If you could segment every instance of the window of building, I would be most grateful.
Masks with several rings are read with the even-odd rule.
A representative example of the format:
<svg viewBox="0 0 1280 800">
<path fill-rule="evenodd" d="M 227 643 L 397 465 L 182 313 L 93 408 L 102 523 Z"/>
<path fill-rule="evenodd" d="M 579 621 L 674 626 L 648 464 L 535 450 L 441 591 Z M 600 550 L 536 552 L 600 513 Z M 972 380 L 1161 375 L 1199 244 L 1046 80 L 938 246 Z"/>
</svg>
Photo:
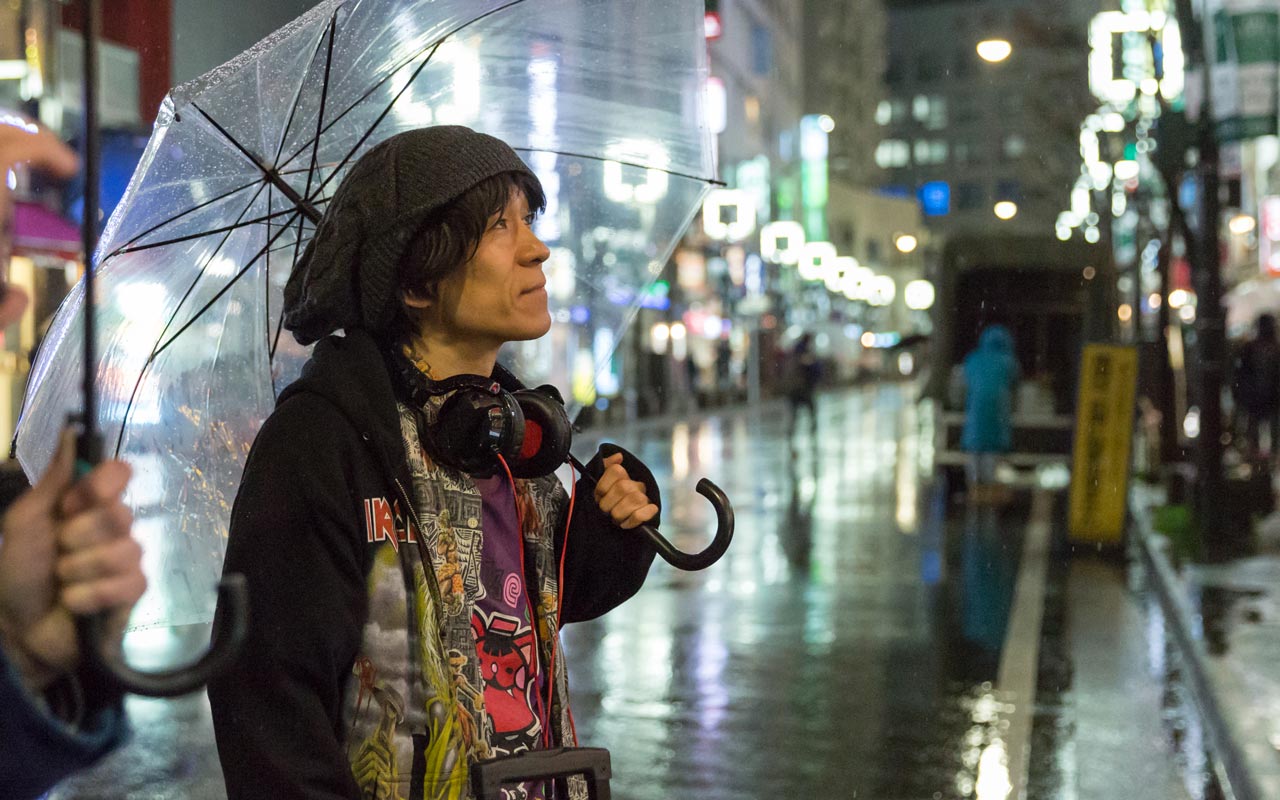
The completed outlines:
<svg viewBox="0 0 1280 800">
<path fill-rule="evenodd" d="M 900 57 L 891 57 L 888 62 L 885 74 L 885 81 L 887 85 L 892 86 L 900 84 L 905 78 L 904 60 Z"/>
<path fill-rule="evenodd" d="M 916 95 L 912 102 L 912 117 L 918 122 L 922 123 L 924 127 L 930 130 L 939 130 L 946 127 L 948 119 L 946 98 L 938 95 Z"/>
<path fill-rule="evenodd" d="M 1026 152 L 1027 144 L 1025 137 L 1019 134 L 1012 134 L 1004 138 L 1003 145 L 1003 152 L 1006 159 L 1016 159 L 1021 157 Z"/>
<path fill-rule="evenodd" d="M 755 23 L 752 27 L 752 64 L 754 73 L 759 76 L 766 76 L 771 73 L 773 60 L 771 34 L 768 28 Z"/>
<path fill-rule="evenodd" d="M 910 147 L 908 142 L 900 139 L 887 139 L 880 142 L 876 149 L 875 160 L 878 166 L 882 168 L 894 168 L 907 166 L 910 162 Z"/>
<path fill-rule="evenodd" d="M 882 126 L 887 126 L 893 121 L 892 104 L 891 100 L 881 100 L 877 106 L 875 114 L 875 121 Z"/>
<path fill-rule="evenodd" d="M 931 100 L 929 96 L 925 95 L 917 95 L 913 98 L 912 105 L 912 115 L 915 120 L 922 122 L 928 118 Z"/>
<path fill-rule="evenodd" d="M 852 252 L 855 240 L 855 229 L 853 223 L 838 223 L 835 243 L 840 251 L 845 252 Z"/>
<path fill-rule="evenodd" d="M 960 210 L 972 210 L 985 207 L 985 194 L 981 184 L 973 182 L 960 182 L 956 188 L 956 207 Z"/>
<path fill-rule="evenodd" d="M 874 265 L 878 265 L 882 263 L 882 253 L 880 240 L 874 239 L 870 239 L 866 241 L 865 256 L 866 263 Z"/>
<path fill-rule="evenodd" d="M 1012 179 L 998 180 L 995 186 L 995 200 L 1000 201 L 1009 200 L 1007 201 L 1021 202 L 1023 198 L 1022 186 L 1020 181 Z"/>
<path fill-rule="evenodd" d="M 943 62 L 937 53 L 925 51 L 919 54 L 916 61 L 916 79 L 921 82 L 930 82 L 940 80 L 943 76 L 945 69 Z"/>
<path fill-rule="evenodd" d="M 914 142 L 913 151 L 915 163 L 922 165 L 929 165 L 946 163 L 949 148 L 947 141 L 938 139 L 919 139 Z"/>
</svg>

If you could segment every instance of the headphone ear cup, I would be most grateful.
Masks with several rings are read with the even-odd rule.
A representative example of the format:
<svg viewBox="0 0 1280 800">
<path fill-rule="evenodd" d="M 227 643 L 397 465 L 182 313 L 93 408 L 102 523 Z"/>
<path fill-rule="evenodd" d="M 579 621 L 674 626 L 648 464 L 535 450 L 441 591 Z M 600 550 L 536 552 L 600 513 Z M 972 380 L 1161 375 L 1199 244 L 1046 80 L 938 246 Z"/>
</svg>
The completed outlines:
<svg viewBox="0 0 1280 800">
<path fill-rule="evenodd" d="M 492 475 L 499 469 L 497 456 L 501 455 L 510 462 L 518 457 L 525 434 L 525 422 L 519 403 L 508 393 L 502 390 L 496 394 L 464 388 L 449 396 L 440 408 L 436 423 L 427 427 L 428 452 L 439 461 L 474 476 Z"/>
<path fill-rule="evenodd" d="M 541 477 L 552 473 L 568 459 L 572 438 L 572 426 L 562 402 L 540 389 L 532 390 L 518 390 L 512 395 L 519 406 L 524 420 L 524 429 L 517 456 L 509 460 L 509 466 L 514 477 L 527 479 Z"/>
</svg>

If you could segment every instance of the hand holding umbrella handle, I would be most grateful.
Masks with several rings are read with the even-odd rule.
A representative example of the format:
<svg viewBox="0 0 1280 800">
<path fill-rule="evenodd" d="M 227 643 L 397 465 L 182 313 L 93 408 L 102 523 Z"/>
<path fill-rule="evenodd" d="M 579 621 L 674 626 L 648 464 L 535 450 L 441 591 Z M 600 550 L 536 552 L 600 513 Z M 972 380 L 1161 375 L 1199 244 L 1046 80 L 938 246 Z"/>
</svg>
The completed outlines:
<svg viewBox="0 0 1280 800">
<path fill-rule="evenodd" d="M 701 478 L 695 488 L 697 492 L 708 499 L 716 511 L 717 519 L 716 532 L 710 544 L 699 553 L 687 553 L 678 549 L 649 524 L 642 524 L 636 528 L 650 540 L 658 554 L 671 565 L 684 571 L 698 571 L 711 566 L 725 553 L 731 541 L 735 525 L 734 511 L 725 493 L 714 483 L 706 478 Z M 571 454 L 567 460 L 583 475 L 595 482 L 595 477 L 590 475 L 583 464 Z"/>
<path fill-rule="evenodd" d="M 123 692 L 150 697 L 176 697 L 197 690 L 222 671 L 239 655 L 248 633 L 248 599 L 245 579 L 242 575 L 228 574 L 218 586 L 219 602 L 225 610 L 217 619 L 211 647 L 199 660 L 190 665 L 154 672 L 143 672 L 127 665 L 118 650 L 107 652 L 105 648 L 110 613 L 104 612 L 76 617 L 76 632 L 83 665 L 90 677 L 90 684 L 102 691 L 117 695 Z M 101 438 L 90 431 L 82 430 L 77 439 L 76 468 L 81 477 L 101 460 Z"/>
</svg>

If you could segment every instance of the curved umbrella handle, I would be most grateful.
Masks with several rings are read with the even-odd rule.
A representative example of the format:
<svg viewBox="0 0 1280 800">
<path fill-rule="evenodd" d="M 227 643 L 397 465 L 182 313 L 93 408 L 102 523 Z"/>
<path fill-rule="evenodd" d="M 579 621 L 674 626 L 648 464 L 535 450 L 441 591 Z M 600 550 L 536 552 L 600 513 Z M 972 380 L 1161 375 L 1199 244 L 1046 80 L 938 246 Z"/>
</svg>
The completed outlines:
<svg viewBox="0 0 1280 800">
<path fill-rule="evenodd" d="M 695 554 L 681 551 L 659 533 L 652 525 L 642 524 L 636 528 L 650 540 L 659 555 L 672 566 L 685 571 L 697 571 L 711 566 L 725 553 L 731 541 L 735 525 L 734 511 L 725 493 L 715 483 L 703 477 L 695 487 L 696 491 L 710 501 L 717 514 L 717 529 L 712 541 L 703 551 Z M 595 479 L 580 460 L 571 454 L 565 459 L 579 474 L 595 483 Z"/>
<path fill-rule="evenodd" d="M 637 528 L 648 537 L 661 557 L 674 567 L 687 571 L 698 571 L 711 566 L 725 553 L 731 541 L 735 525 L 734 511 L 725 493 L 709 479 L 701 478 L 696 486 L 696 491 L 710 501 L 717 514 L 717 529 L 711 543 L 699 553 L 687 553 L 676 548 L 653 527 L 646 523 Z"/>
<path fill-rule="evenodd" d="M 200 688 L 232 662 L 240 653 L 248 632 L 248 594 L 244 576 L 237 574 L 227 574 L 218 586 L 219 602 L 225 609 L 217 618 L 212 644 L 206 653 L 194 664 L 156 672 L 144 672 L 128 666 L 119 654 L 108 654 L 103 651 L 107 617 L 105 613 L 76 617 L 77 635 L 84 667 L 89 671 L 93 683 L 108 692 L 125 692 L 149 697 L 168 698 L 184 695 Z"/>
</svg>

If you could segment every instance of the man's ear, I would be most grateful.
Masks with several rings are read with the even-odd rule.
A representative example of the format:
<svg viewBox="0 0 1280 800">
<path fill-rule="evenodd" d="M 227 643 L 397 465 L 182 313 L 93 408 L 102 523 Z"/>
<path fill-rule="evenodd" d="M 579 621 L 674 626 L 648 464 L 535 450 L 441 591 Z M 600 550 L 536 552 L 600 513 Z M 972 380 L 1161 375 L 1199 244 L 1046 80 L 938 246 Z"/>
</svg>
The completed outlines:
<svg viewBox="0 0 1280 800">
<path fill-rule="evenodd" d="M 435 285 L 427 288 L 424 292 L 417 292 L 407 288 L 403 293 L 403 300 L 406 306 L 414 309 L 423 310 L 430 308 L 435 302 L 437 298 L 437 291 Z"/>
</svg>

